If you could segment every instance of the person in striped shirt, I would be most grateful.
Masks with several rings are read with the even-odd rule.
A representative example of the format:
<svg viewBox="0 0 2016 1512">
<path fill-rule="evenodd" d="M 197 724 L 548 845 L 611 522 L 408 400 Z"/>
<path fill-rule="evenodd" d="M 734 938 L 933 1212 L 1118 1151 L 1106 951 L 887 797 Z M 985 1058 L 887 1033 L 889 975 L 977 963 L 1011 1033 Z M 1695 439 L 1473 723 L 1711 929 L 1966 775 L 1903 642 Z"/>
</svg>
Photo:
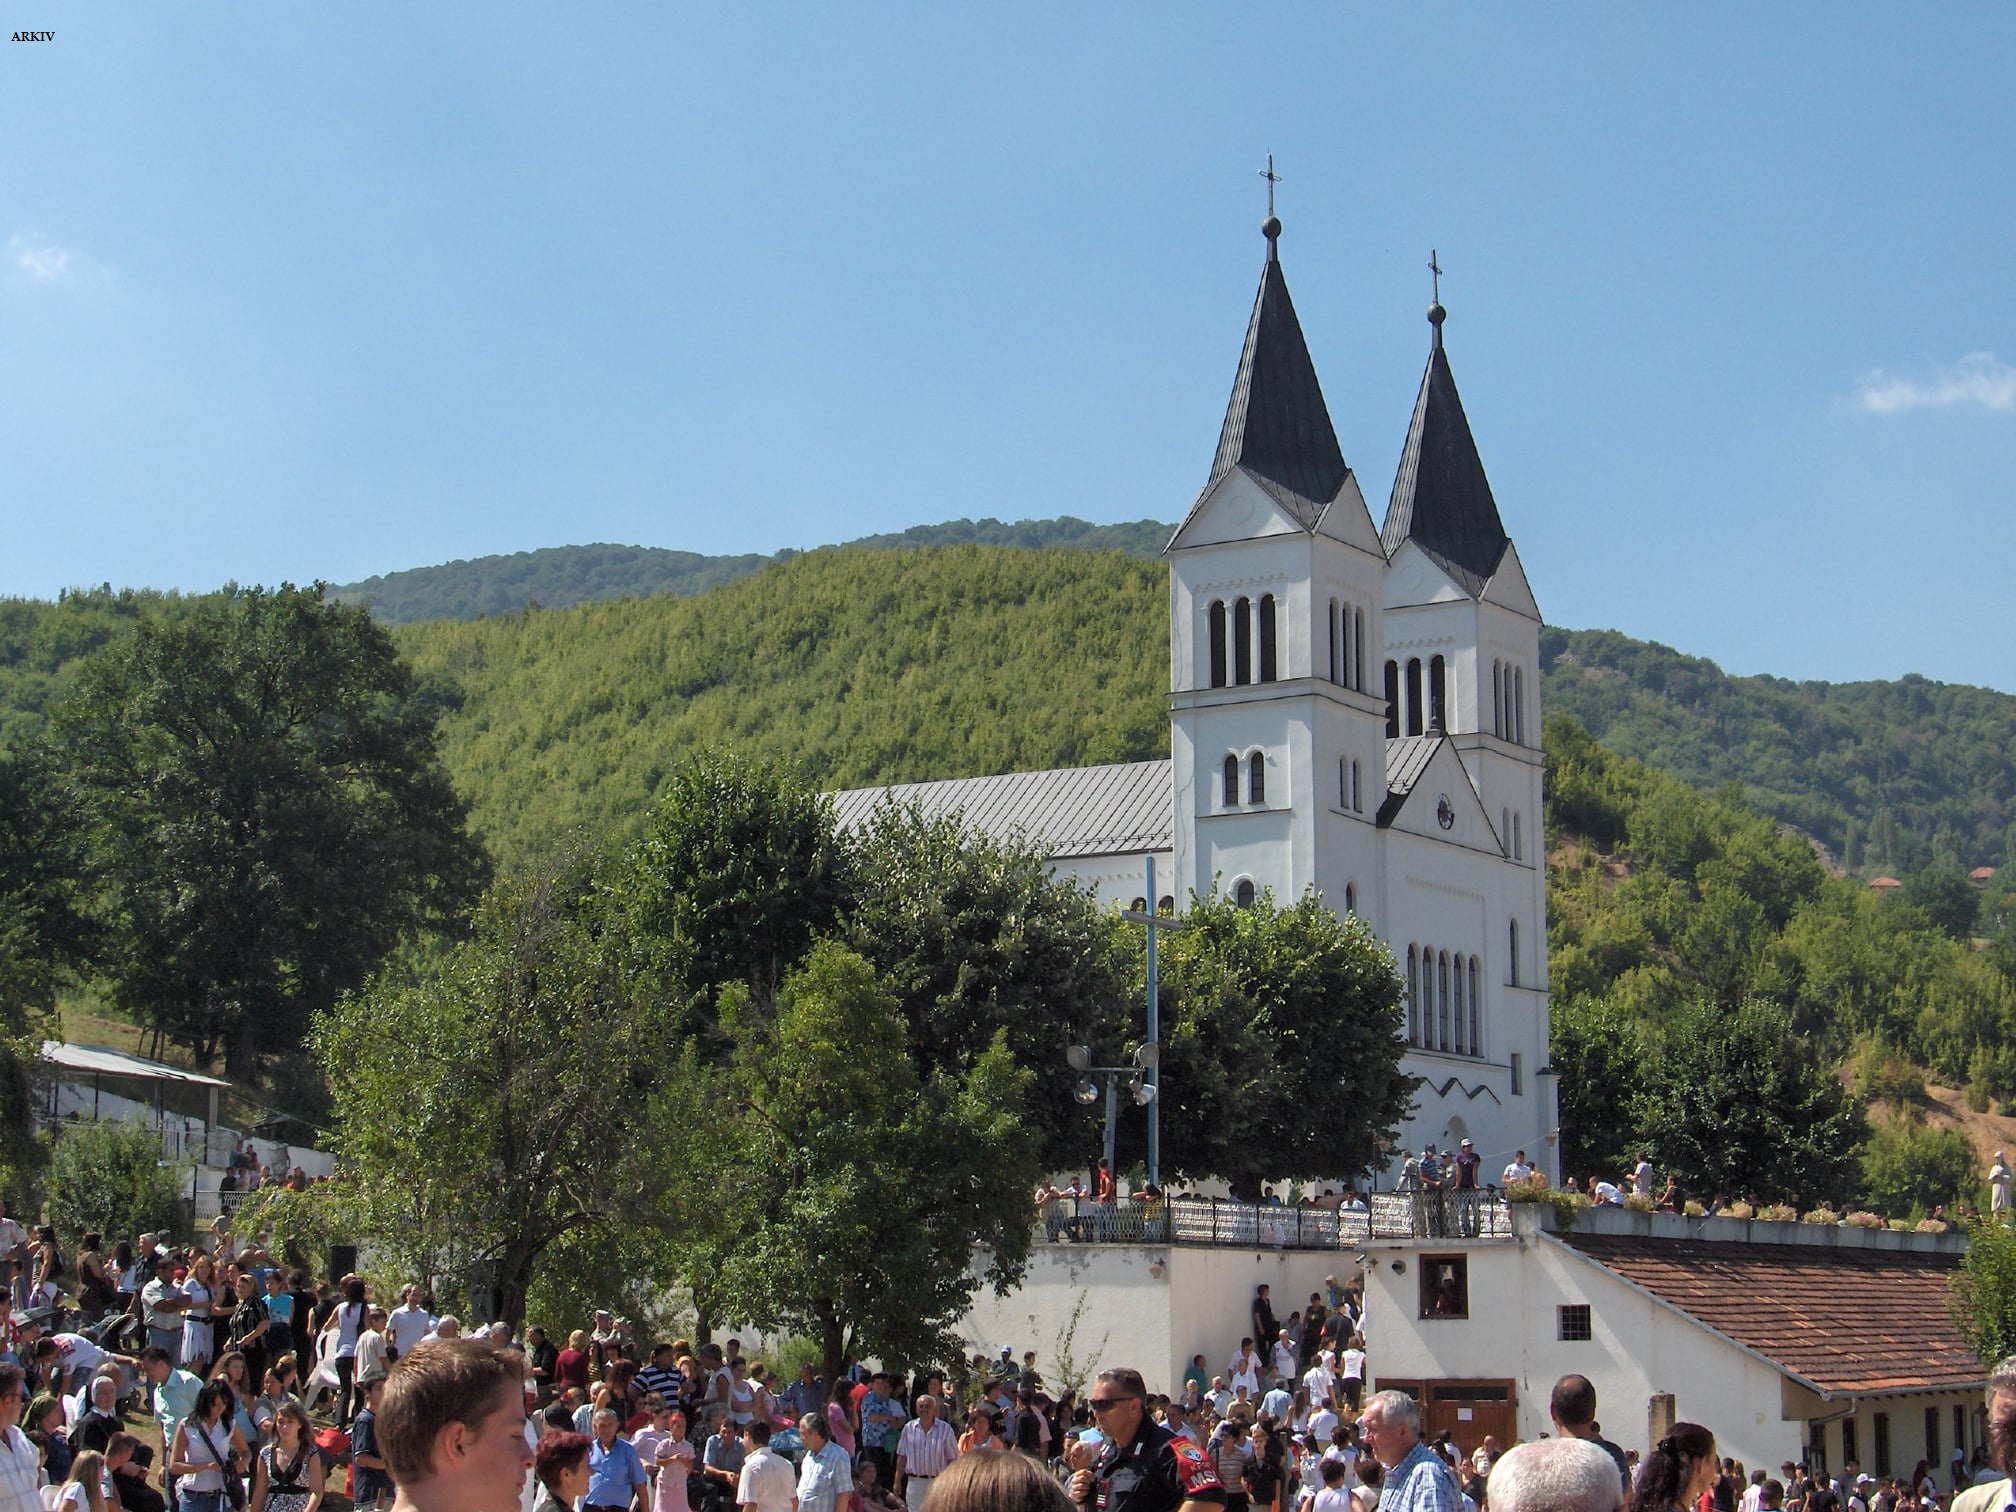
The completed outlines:
<svg viewBox="0 0 2016 1512">
<path fill-rule="evenodd" d="M 936 1396 L 926 1392 L 915 1399 L 916 1416 L 904 1426 L 899 1437 L 896 1459 L 897 1486 L 911 1512 L 919 1512 L 934 1479 L 945 1471 L 957 1455 L 957 1437 L 950 1425 L 939 1419 L 939 1403 Z"/>
</svg>

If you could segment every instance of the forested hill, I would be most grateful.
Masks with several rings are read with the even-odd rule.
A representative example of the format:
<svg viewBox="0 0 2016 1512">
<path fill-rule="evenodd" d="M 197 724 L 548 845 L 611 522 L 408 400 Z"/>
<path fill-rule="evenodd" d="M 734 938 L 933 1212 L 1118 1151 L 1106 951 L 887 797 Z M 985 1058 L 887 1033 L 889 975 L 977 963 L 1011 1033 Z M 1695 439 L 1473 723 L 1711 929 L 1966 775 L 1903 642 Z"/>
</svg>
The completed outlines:
<svg viewBox="0 0 2016 1512">
<path fill-rule="evenodd" d="M 484 835 L 505 862 L 527 858 L 576 825 L 602 836 L 625 833 L 672 764 L 698 749 L 730 750 L 787 761 L 815 785 L 842 786 L 1148 758 L 1168 750 L 1166 568 L 1118 553 L 960 546 L 918 552 L 845 550 L 809 552 L 698 598 L 663 596 L 403 627 L 396 634 L 421 675 L 452 686 L 460 707 L 444 722 L 444 756 Z"/>
<path fill-rule="evenodd" d="M 770 561 L 700 597 L 638 597 L 535 612 L 407 625 L 396 633 L 458 708 L 444 731 L 452 766 L 506 860 L 561 826 L 634 812 L 667 764 L 700 743 L 727 743 L 789 758 L 825 784 L 942 777 L 1161 754 L 1166 748 L 1167 585 L 1164 565 L 1133 555 L 1159 549 L 1159 525 L 1091 527 L 1067 520 L 1008 526 L 986 520 L 922 528 L 911 537 L 1076 530 L 1073 548 L 1031 552 L 984 545 L 893 552 L 901 537 Z M 1543 699 L 1614 748 L 1711 792 L 1733 781 L 1768 815 L 1806 830 L 1857 867 L 1905 876 L 1935 859 L 1948 869 L 2016 865 L 2016 696 L 1918 679 L 1833 685 L 1727 675 L 1709 662 L 1611 632 L 1546 630 Z M 0 599 L 0 743 L 32 731 L 80 658 L 150 613 L 176 613 L 177 597 L 100 589 L 49 602 Z"/>
<path fill-rule="evenodd" d="M 393 572 L 329 590 L 341 601 L 367 603 L 381 623 L 399 625 L 434 619 L 468 619 L 511 612 L 534 604 L 551 609 L 594 601 L 661 594 L 690 595 L 746 577 L 773 561 L 789 560 L 796 552 L 710 556 L 659 548 L 600 544 L 540 549 Z M 1101 526 L 1067 516 L 1042 521 L 960 520 L 856 539 L 845 545 L 873 550 L 973 544 L 1120 552 L 1139 557 L 1159 556 L 1175 527 L 1150 520 Z"/>
<path fill-rule="evenodd" d="M 1759 809 L 1820 839 L 1850 870 L 1904 874 L 1934 864 L 1953 871 L 2016 864 L 2016 697 L 1986 688 L 1938 683 L 1913 674 L 1900 680 L 1836 684 L 1726 675 L 1712 662 L 1608 631 L 1549 630 L 1542 635 L 1543 699 L 1547 711 L 1567 713 L 1607 747 L 1677 776 L 1702 791 L 1736 783 Z"/>
</svg>

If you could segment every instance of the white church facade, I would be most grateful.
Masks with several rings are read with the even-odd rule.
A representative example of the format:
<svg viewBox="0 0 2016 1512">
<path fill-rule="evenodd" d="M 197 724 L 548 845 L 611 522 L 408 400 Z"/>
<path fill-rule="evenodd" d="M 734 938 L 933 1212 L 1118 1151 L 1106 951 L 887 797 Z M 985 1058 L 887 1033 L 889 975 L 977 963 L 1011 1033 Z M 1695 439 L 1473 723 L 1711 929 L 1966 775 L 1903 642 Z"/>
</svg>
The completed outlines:
<svg viewBox="0 0 2016 1512">
<path fill-rule="evenodd" d="M 1406 985 L 1408 1069 L 1424 1079 L 1403 1138 L 1411 1150 L 1472 1138 L 1491 1176 L 1520 1148 L 1556 1178 L 1554 1088 L 1547 1067 L 1548 1019 L 1538 660 L 1540 614 L 1493 498 L 1442 345 L 1443 308 L 1431 306 L 1432 347 L 1382 526 L 1376 526 L 1334 431 L 1278 259 L 1279 222 L 1267 222 L 1267 257 L 1211 473 L 1169 544 L 1171 753 L 1169 760 L 857 790 L 837 795 L 842 825 L 858 824 L 887 793 L 994 834 L 1020 833 L 1049 852 L 1056 868 L 1121 907 L 1147 905 L 1146 862 L 1153 857 L 1157 907 L 1183 909 L 1192 894 L 1294 900 L 1313 889 L 1337 911 L 1357 914 L 1390 948 Z"/>
</svg>

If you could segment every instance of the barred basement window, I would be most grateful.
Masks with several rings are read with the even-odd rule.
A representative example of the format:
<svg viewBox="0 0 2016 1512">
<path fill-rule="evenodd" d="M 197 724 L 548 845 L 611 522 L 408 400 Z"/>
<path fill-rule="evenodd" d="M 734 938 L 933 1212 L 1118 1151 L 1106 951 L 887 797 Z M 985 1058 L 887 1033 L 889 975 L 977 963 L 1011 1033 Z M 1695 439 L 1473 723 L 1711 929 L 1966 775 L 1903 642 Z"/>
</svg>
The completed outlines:
<svg viewBox="0 0 2016 1512">
<path fill-rule="evenodd" d="M 1593 1340 L 1591 1307 L 1587 1304 L 1559 1305 L 1557 1309 L 1558 1329 L 1558 1340 L 1563 1341 L 1580 1342 Z"/>
</svg>

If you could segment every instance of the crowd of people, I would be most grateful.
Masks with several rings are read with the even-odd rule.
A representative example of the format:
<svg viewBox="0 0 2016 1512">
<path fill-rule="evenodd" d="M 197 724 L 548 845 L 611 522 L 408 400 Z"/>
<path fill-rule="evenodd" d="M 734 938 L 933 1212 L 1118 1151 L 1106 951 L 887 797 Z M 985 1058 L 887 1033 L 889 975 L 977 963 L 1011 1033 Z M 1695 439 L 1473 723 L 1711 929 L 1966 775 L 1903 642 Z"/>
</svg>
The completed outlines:
<svg viewBox="0 0 2016 1512">
<path fill-rule="evenodd" d="M 1774 1474 L 1720 1457 L 1709 1427 L 1675 1423 L 1640 1462 L 1601 1435 L 1591 1383 L 1565 1376 L 1552 1393 L 1550 1433 L 1509 1447 L 1487 1437 L 1463 1454 L 1447 1435 L 1425 1432 L 1418 1402 L 1399 1390 L 1371 1391 L 1362 1290 L 1333 1276 L 1284 1317 L 1264 1284 L 1251 1298 L 1250 1326 L 1221 1368 L 1197 1355 L 1171 1394 L 1151 1393 L 1135 1370 L 1106 1370 L 1085 1393 L 1043 1380 L 1034 1350 L 976 1357 L 951 1375 L 854 1367 L 830 1384 L 807 1364 L 785 1379 L 736 1340 L 644 1339 L 610 1310 L 563 1336 L 496 1323 L 466 1331 L 413 1284 L 381 1299 L 355 1274 L 315 1283 L 260 1244 L 183 1249 L 147 1233 L 106 1253 L 94 1234 L 69 1258 L 50 1228 L 25 1229 L 0 1207 L 0 1250 L 15 1274 L 0 1302 L 0 1512 L 320 1512 L 329 1499 L 431 1512 L 585 1512 L 1205 1512 L 1531 1512 L 2004 1512 L 2016 1425 L 2016 1361 L 1990 1382 L 1991 1455 L 1972 1464 L 1875 1479 L 1851 1465 L 1836 1478 L 1787 1462 Z"/>
</svg>

